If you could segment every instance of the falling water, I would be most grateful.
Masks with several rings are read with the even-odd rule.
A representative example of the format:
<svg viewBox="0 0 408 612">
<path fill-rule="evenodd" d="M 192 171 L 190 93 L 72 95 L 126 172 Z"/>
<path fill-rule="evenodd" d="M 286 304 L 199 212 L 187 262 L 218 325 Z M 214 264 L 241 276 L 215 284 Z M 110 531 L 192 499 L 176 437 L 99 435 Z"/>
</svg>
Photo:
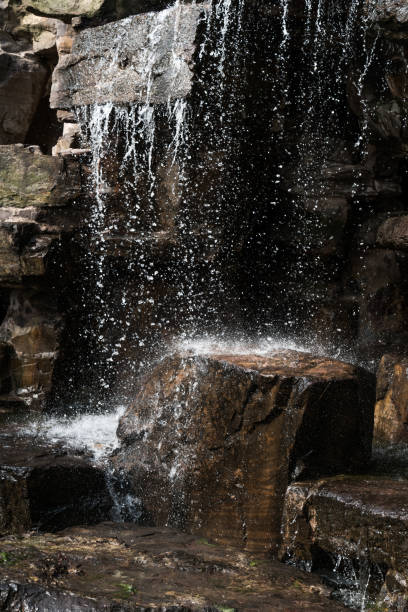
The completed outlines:
<svg viewBox="0 0 408 612">
<path fill-rule="evenodd" d="M 171 38 L 169 77 L 176 84 L 183 68 L 183 43 L 180 25 L 183 5 L 177 0 L 170 8 L 149 16 L 150 28 L 146 45 L 140 50 L 141 83 L 140 99 L 128 105 L 108 102 L 77 109 L 85 146 L 91 149 L 90 191 L 94 194 L 87 234 L 89 241 L 88 275 L 91 280 L 83 299 L 88 318 L 84 336 L 97 335 L 92 366 L 98 373 L 95 385 L 110 392 L 118 371 L 122 380 L 128 380 L 177 337 L 189 341 L 208 332 L 210 336 L 239 337 L 253 313 L 234 286 L 245 233 L 250 233 L 250 207 L 253 203 L 248 184 L 252 180 L 250 162 L 245 174 L 241 169 L 247 156 L 245 134 L 248 122 L 257 120 L 244 89 L 254 70 L 246 64 L 246 33 L 241 25 L 247 8 L 243 0 L 217 0 L 209 7 L 203 4 L 193 94 L 184 97 L 170 95 L 177 87 L 170 86 L 167 100 L 156 103 L 154 80 L 161 38 Z M 368 34 L 368 19 L 360 20 L 362 1 L 353 0 L 346 11 L 340 3 L 308 0 L 299 14 L 290 0 L 279 0 L 278 29 L 273 32 L 269 62 L 272 77 L 265 72 L 263 78 L 272 82 L 270 145 L 271 155 L 275 160 L 272 207 L 288 207 L 285 213 L 298 236 L 293 263 L 288 262 L 288 287 L 282 323 L 285 329 L 299 334 L 299 310 L 310 311 L 310 303 L 320 303 L 324 297 L 318 284 L 319 255 L 311 256 L 316 226 L 313 215 L 325 193 L 323 174 L 334 143 L 343 135 L 344 90 L 348 72 L 355 59 L 355 40 L 360 36 L 364 43 L 365 58 L 357 79 L 357 95 L 362 98 L 366 79 L 376 49 Z M 259 314 L 254 326 L 258 338 L 269 337 L 279 323 L 272 306 Z M 111 57 L 101 59 L 108 75 L 126 54 L 126 42 L 119 27 Z M 290 287 L 297 289 L 308 279 L 307 307 L 291 297 Z M 360 150 L 370 123 L 364 117 L 356 148 Z M 115 269 L 114 257 L 123 262 L 123 283 Z M 175 212 L 167 220 L 169 200 Z M 157 257 L 155 249 L 163 250 L 163 260 Z M 337 72 L 336 79 L 328 78 L 328 72 Z M 106 83 L 100 86 L 109 98 Z M 309 213 L 305 214 L 305 196 Z"/>
</svg>

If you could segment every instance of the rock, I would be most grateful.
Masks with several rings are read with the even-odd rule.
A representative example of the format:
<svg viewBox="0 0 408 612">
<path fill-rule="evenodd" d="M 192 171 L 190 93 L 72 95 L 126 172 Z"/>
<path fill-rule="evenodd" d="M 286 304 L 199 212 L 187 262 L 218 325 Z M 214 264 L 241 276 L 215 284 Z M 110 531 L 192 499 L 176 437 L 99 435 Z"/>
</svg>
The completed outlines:
<svg viewBox="0 0 408 612">
<path fill-rule="evenodd" d="M 387 351 L 403 351 L 408 339 L 408 330 L 406 324 L 408 312 L 408 300 L 404 281 L 408 268 L 408 261 L 406 253 L 389 249 L 376 248 L 367 250 L 363 254 L 357 253 L 353 262 L 354 270 L 354 280 L 358 282 L 359 292 L 358 298 L 359 306 L 359 316 L 358 337 L 361 350 L 376 356 Z"/>
<path fill-rule="evenodd" d="M 377 374 L 377 401 L 375 409 L 374 432 L 374 441 L 383 444 L 408 444 L 408 359 L 394 355 L 384 355 L 381 361 Z"/>
<path fill-rule="evenodd" d="M 106 488 L 105 476 L 102 470 L 92 465 L 86 457 L 70 455 L 63 449 L 53 448 L 33 437 L 22 437 L 19 432 L 11 428 L 5 430 L 3 425 L 1 436 L 0 465 L 0 536 L 12 533 L 21 533 L 26 530 L 41 529 L 53 530 L 84 522 L 91 524 L 110 517 L 111 500 Z"/>
<path fill-rule="evenodd" d="M 0 147 L 0 207 L 33 207 L 65 205 L 81 194 L 81 181 L 78 160 L 68 158 L 62 159 L 42 154 L 38 147 L 31 146 L 27 147 L 19 144 Z"/>
<path fill-rule="evenodd" d="M 408 215 L 401 215 L 403 216 L 398 216 L 387 219 L 380 225 L 377 235 L 377 243 L 381 246 L 389 248 L 400 249 L 404 250 L 408 249 Z"/>
<path fill-rule="evenodd" d="M 152 104 L 166 103 L 170 99 L 184 97 L 191 92 L 193 73 L 193 56 L 196 46 L 197 29 L 207 4 L 197 5 L 181 4 L 157 13 L 146 13 L 102 26 L 83 30 L 75 38 L 71 54 L 60 56 L 59 64 L 54 72 L 51 94 L 51 108 L 68 109 L 72 107 L 98 103 L 117 102 L 121 104 L 149 100 Z M 152 79 L 149 91 L 147 91 L 147 82 Z"/>
<path fill-rule="evenodd" d="M 264 552 L 275 551 L 280 539 L 280 527 L 284 494 L 289 481 L 298 474 L 329 473 L 353 469 L 367 463 L 370 455 L 374 401 L 374 384 L 372 375 L 349 364 L 293 351 L 285 351 L 264 357 L 255 355 L 173 355 L 164 359 L 140 381 L 140 391 L 120 422 L 118 432 L 122 445 L 113 460 L 115 467 L 128 477 L 135 495 L 142 500 L 146 520 L 155 525 L 171 525 L 252 551 Z"/>
<path fill-rule="evenodd" d="M 71 151 L 76 148 L 78 148 L 78 143 L 80 131 L 80 126 L 76 123 L 71 123 L 65 122 L 64 124 L 62 137 L 58 140 L 57 144 L 53 147 L 52 154 L 57 155 L 63 152 L 67 151 Z"/>
<path fill-rule="evenodd" d="M 408 9 L 405 0 L 377 0 L 370 5 L 371 18 L 377 21 L 394 21 L 399 25 L 405 25 L 408 21 Z"/>
<path fill-rule="evenodd" d="M 296 563 L 305 564 L 312 570 L 319 569 L 326 572 L 333 569 L 343 559 L 363 568 L 365 563 L 372 569 L 377 565 L 384 575 L 388 572 L 397 572 L 407 580 L 408 574 L 408 482 L 371 477 L 347 477 L 341 476 L 314 482 L 295 483 L 289 486 L 286 496 L 283 523 L 283 544 L 281 550 L 281 557 Z M 382 579 L 378 585 L 369 585 L 374 591 L 374 598 L 378 597 Z M 408 595 L 406 589 L 405 600 Z"/>
<path fill-rule="evenodd" d="M 0 52 L 0 70 L 1 74 L 0 87 L 0 145 L 24 142 L 35 114 L 43 92 L 47 76 L 47 70 L 36 58 L 24 55 L 13 53 Z"/>
<path fill-rule="evenodd" d="M 61 317 L 52 296 L 25 289 L 11 292 L 9 306 L 0 328 L 0 340 L 9 347 L 9 365 L 10 387 L 6 402 L 11 400 L 33 408 L 40 408 L 52 383 L 52 377 L 55 360 L 58 354 L 61 329 Z"/>
<path fill-rule="evenodd" d="M 66 16 L 82 16 L 93 17 L 101 8 L 106 0 L 58 0 L 57 2 L 54 0 L 24 0 L 24 6 L 30 8 L 35 10 L 35 11 L 44 15 L 57 17 Z"/>
<path fill-rule="evenodd" d="M 78 612 L 140 612 L 151 610 L 174 612 L 219 612 L 229 610 L 291 610 L 336 611 L 344 608 L 329 599 L 330 591 L 315 578 L 271 560 L 257 560 L 229 548 L 222 548 L 206 540 L 201 540 L 171 529 L 143 528 L 125 524 L 104 523 L 99 526 L 70 528 L 58 535 L 27 534 L 21 539 L 3 538 L 0 545 L 4 560 L 0 567 L 0 602 L 7 602 L 0 609 L 74 610 Z"/>
<path fill-rule="evenodd" d="M 33 52 L 41 56 L 53 56 L 56 49 L 56 37 L 58 25 L 58 21 L 57 20 L 39 16 L 29 13 L 22 18 L 20 28 L 26 30 L 31 34 L 32 38 Z"/>
</svg>

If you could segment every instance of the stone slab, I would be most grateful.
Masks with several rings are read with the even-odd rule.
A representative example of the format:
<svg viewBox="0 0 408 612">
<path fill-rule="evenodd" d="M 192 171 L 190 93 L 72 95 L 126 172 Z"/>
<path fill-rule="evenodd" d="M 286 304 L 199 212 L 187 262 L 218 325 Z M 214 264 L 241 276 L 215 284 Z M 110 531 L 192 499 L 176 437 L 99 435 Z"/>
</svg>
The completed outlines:
<svg viewBox="0 0 408 612">
<path fill-rule="evenodd" d="M 83 30 L 76 35 L 71 54 L 62 55 L 53 75 L 51 95 L 51 107 L 61 109 L 92 104 L 146 102 L 154 104 L 164 104 L 173 99 L 186 97 L 191 91 L 193 75 L 193 57 L 196 46 L 197 29 L 208 4 L 179 4 L 159 12 L 144 13 L 102 26 Z"/>
<path fill-rule="evenodd" d="M 313 571 L 337 569 L 339 574 L 342 566 L 354 567 L 357 580 L 359 572 L 366 584 L 374 605 L 378 605 L 378 609 L 405 610 L 408 600 L 408 481 L 374 476 L 345 477 L 340 476 L 323 480 L 293 483 L 287 490 L 283 523 L 282 527 L 283 539 L 281 558 L 296 564 L 305 565 Z M 368 575 L 364 578 L 364 568 L 368 568 Z"/>
</svg>

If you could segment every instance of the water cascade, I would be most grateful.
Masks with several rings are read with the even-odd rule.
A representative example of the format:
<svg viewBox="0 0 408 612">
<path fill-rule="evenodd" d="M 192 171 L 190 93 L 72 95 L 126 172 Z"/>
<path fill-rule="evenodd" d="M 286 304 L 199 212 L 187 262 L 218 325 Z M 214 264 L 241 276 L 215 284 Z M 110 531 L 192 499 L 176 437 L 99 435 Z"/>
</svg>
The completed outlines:
<svg viewBox="0 0 408 612">
<path fill-rule="evenodd" d="M 43 100 L 32 101 L 33 114 L 24 137 L 10 136 L 18 123 L 9 108 L 0 123 L 0 162 L 4 160 L 6 192 L 0 186 L 0 259 L 1 347 L 0 404 L 4 421 L 0 492 L 0 589 L 6 608 L 31 606 L 37 596 L 45 609 L 98 609 L 120 605 L 179 610 L 286 609 L 404 609 L 408 600 L 406 555 L 408 438 L 406 434 L 408 311 L 407 269 L 408 120 L 407 11 L 397 0 L 218 0 L 135 3 L 125 0 L 31 1 L 18 8 L 0 5 L 8 69 L 20 62 L 8 80 L 36 73 Z M 39 566 L 34 586 L 24 574 Z M 31 531 L 19 542 L 12 534 Z"/>
</svg>

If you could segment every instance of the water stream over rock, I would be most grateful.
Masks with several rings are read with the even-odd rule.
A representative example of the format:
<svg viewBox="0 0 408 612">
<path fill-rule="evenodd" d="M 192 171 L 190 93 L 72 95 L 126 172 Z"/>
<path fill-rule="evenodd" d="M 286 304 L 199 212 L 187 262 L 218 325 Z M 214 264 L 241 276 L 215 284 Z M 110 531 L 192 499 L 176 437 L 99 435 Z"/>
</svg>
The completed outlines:
<svg viewBox="0 0 408 612">
<path fill-rule="evenodd" d="M 0 116 L 0 291 L 0 408 L 3 418 L 0 476 L 0 609 L 33 608 L 36 596 L 44 609 L 142 610 L 341 609 L 333 597 L 354 609 L 405 609 L 408 596 L 405 541 L 408 503 L 406 456 L 408 304 L 408 144 L 408 12 L 399 0 L 213 0 L 204 2 L 91 0 L 0 2 L 2 24 L 1 55 L 7 77 L 0 84 L 0 98 L 11 99 Z M 98 592 L 83 580 L 96 566 L 108 573 Z M 30 103 L 24 106 L 9 92 L 12 82 L 27 91 L 33 81 Z M 166 570 L 183 591 L 151 586 Z M 102 542 L 121 557 L 117 575 L 103 556 Z M 38 532 L 13 550 L 11 535 L 32 529 Z M 33 581 L 26 577 L 29 562 L 40 568 Z M 287 585 L 300 579 L 299 598 Z M 294 565 L 323 579 L 301 573 Z"/>
</svg>

